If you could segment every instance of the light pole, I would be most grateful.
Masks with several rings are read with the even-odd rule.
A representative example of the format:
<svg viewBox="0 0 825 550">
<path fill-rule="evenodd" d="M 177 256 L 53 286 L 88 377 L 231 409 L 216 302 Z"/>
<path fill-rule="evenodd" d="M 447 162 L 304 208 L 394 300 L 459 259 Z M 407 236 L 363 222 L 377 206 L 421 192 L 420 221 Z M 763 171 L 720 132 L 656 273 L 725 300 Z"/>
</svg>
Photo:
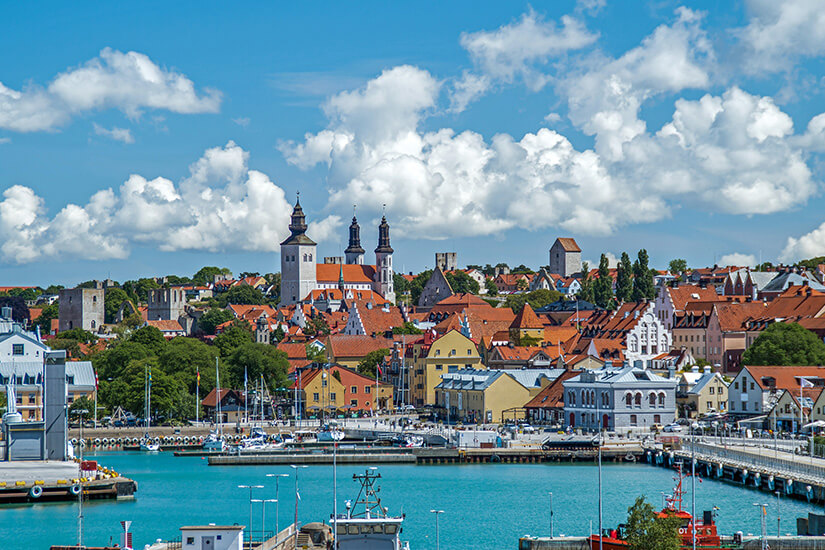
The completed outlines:
<svg viewBox="0 0 825 550">
<path fill-rule="evenodd" d="M 259 488 L 263 488 L 263 485 L 238 485 L 238 488 L 249 489 L 249 528 L 250 534 L 252 531 L 252 493 L 254 489 Z"/>
<path fill-rule="evenodd" d="M 83 489 L 82 472 L 80 472 L 78 483 L 80 487 L 80 491 L 78 494 L 78 547 L 83 547 L 83 529 Z M 83 434 L 83 420 L 84 414 L 88 414 L 88 410 L 84 409 L 76 411 L 80 418 L 79 429 L 79 449 L 80 461 L 83 462 L 83 449 L 84 445 Z"/>
<path fill-rule="evenodd" d="M 306 468 L 308 467 L 305 465 L 291 465 L 289 466 L 295 470 L 295 500 L 294 523 L 294 546 L 295 550 L 297 550 L 298 546 L 298 537 L 297 539 L 298 531 L 298 504 L 300 499 L 300 495 L 298 491 L 298 479 L 299 469 Z"/>
<path fill-rule="evenodd" d="M 251 499 L 251 502 L 256 502 L 256 503 L 260 502 L 262 505 L 262 519 L 261 528 L 262 532 L 261 539 L 261 545 L 265 542 L 264 534 L 265 530 L 265 507 L 267 503 L 273 502 L 277 503 L 277 499 Z M 251 541 L 251 534 L 250 536 L 250 543 Z"/>
<path fill-rule="evenodd" d="M 553 493 L 549 491 L 550 503 L 550 538 L 552 539 L 554 536 L 554 523 L 553 525 L 554 520 L 553 501 L 552 496 L 553 498 Z"/>
<path fill-rule="evenodd" d="M 442 510 L 436 510 L 434 509 L 429 511 L 435 514 L 436 546 L 436 550 L 440 550 L 439 529 L 439 525 L 438 516 L 445 512 Z"/>
<path fill-rule="evenodd" d="M 775 492 L 777 499 L 777 537 L 781 537 L 781 494 L 780 490 Z"/>
<path fill-rule="evenodd" d="M 692 529 L 692 549 L 696 550 L 696 510 L 695 506 L 696 502 L 695 495 L 696 488 L 695 479 L 696 474 L 695 469 L 696 462 L 695 455 L 695 431 L 699 424 L 695 422 L 690 425 L 691 431 L 691 465 L 692 469 L 691 480 L 691 485 L 692 509 L 691 513 L 692 517 L 691 523 Z"/>
<path fill-rule="evenodd" d="M 277 547 L 278 544 L 279 528 L 279 478 L 289 477 L 289 474 L 271 474 L 266 474 L 266 477 L 275 477 L 276 492 L 275 497 L 276 507 L 275 530 L 276 530 L 275 537 L 276 537 L 275 546 Z"/>
<path fill-rule="evenodd" d="M 762 541 L 761 548 L 763 550 L 768 550 L 767 537 L 766 513 L 767 509 L 767 504 L 752 503 L 755 506 L 760 507 L 761 525 L 761 537 Z"/>
</svg>

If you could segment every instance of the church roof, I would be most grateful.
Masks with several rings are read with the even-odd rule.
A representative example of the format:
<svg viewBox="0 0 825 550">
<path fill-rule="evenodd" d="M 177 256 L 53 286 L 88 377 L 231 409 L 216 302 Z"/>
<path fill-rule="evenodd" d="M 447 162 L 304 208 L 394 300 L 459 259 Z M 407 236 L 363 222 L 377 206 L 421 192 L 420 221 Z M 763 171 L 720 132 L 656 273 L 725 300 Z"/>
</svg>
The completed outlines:
<svg viewBox="0 0 825 550">
<path fill-rule="evenodd" d="M 320 283 L 337 283 L 342 272 L 345 283 L 373 283 L 375 272 L 375 266 L 371 265 L 347 264 L 316 264 L 316 280 Z"/>
<path fill-rule="evenodd" d="M 582 252 L 579 246 L 576 242 L 574 238 L 557 238 L 557 241 L 562 247 L 566 252 Z"/>
<path fill-rule="evenodd" d="M 291 218 L 291 222 L 289 226 L 291 233 L 290 237 L 283 241 L 280 245 L 294 245 L 292 244 L 316 246 L 316 243 L 309 238 L 305 233 L 307 229 L 306 219 L 299 201 L 297 200 Z"/>
</svg>

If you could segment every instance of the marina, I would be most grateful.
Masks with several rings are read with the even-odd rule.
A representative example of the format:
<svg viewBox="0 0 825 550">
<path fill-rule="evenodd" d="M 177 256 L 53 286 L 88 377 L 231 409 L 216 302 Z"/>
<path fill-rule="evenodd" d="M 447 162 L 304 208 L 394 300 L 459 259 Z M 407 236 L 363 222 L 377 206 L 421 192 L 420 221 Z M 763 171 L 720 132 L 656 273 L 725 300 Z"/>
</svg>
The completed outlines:
<svg viewBox="0 0 825 550">
<path fill-rule="evenodd" d="M 406 514 L 403 537 L 413 550 L 435 548 L 433 509 L 443 510 L 440 526 L 441 548 L 514 549 L 525 535 L 540 537 L 550 535 L 550 492 L 553 492 L 555 535 L 587 537 L 590 524 L 599 525 L 595 504 L 598 495 L 596 469 L 592 462 L 551 462 L 539 464 L 437 464 L 423 468 L 406 465 L 381 465 L 378 470 L 382 475 L 382 499 L 392 512 Z M 131 520 L 136 549 L 159 538 L 170 540 L 179 536 L 179 526 L 195 524 L 248 524 L 249 491 L 237 487 L 246 484 L 264 485 L 252 498 L 275 498 L 274 482 L 265 474 L 280 473 L 291 476 L 281 480 L 278 511 L 272 503 L 266 508 L 267 529 L 273 530 L 276 513 L 281 528 L 292 523 L 295 503 L 293 470 L 288 466 L 239 466 L 231 468 L 211 468 L 204 457 L 175 457 L 172 453 L 98 452 L 90 457 L 129 474 L 141 487 L 137 498 L 111 506 L 102 501 L 84 502 L 84 542 L 100 546 L 117 539 L 120 520 Z M 758 535 L 760 527 L 758 510 L 750 504 L 759 497 L 769 502 L 770 535 L 777 533 L 777 506 L 781 512 L 781 533 L 796 534 L 796 519 L 823 508 L 802 500 L 761 497 L 750 487 L 726 484 L 707 478 L 697 485 L 697 507 L 719 506 L 718 531 L 727 536 L 739 531 Z M 76 529 L 77 506 L 70 503 L 39 503 L 25 506 L 5 505 L 0 516 L 2 539 L 20 541 L 28 548 L 48 548 L 51 544 L 72 539 Z M 604 523 L 611 526 L 622 522 L 635 497 L 643 493 L 654 506 L 672 486 L 672 470 L 627 462 L 604 462 Z M 332 467 L 325 465 L 302 468 L 299 481 L 299 522 L 329 521 L 333 498 Z M 341 489 L 351 484 L 352 474 L 364 472 L 364 466 L 338 465 L 339 508 L 343 510 L 344 500 L 352 497 Z M 252 530 L 260 531 L 261 504 L 254 504 Z M 33 531 L 26 526 L 45 521 L 53 527 L 49 532 Z M 467 525 L 484 525 L 484 529 L 468 529 Z M 68 535 L 57 542 L 53 533 Z"/>
</svg>

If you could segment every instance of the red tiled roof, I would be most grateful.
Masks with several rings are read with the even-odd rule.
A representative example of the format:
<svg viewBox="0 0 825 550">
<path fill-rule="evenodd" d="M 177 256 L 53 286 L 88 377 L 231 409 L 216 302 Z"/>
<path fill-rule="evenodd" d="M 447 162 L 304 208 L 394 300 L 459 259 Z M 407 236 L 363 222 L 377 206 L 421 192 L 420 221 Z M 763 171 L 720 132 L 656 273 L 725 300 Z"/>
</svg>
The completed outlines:
<svg viewBox="0 0 825 550">
<path fill-rule="evenodd" d="M 354 301 L 363 325 L 365 333 L 369 335 L 378 334 L 383 334 L 391 330 L 395 327 L 403 326 L 404 320 L 400 308 L 393 306 L 388 307 L 386 310 L 382 307 L 370 306 L 371 302 L 361 301 Z"/>
<path fill-rule="evenodd" d="M 205 407 L 217 407 L 217 389 L 213 388 L 207 396 L 201 400 L 201 404 Z M 236 390 L 225 388 L 220 389 L 220 400 L 222 401 L 225 397 L 231 393 L 235 394 L 240 403 L 244 401 L 243 392 Z"/>
<path fill-rule="evenodd" d="M 306 347 L 306 343 L 279 342 L 276 347 L 280 350 L 285 352 L 289 359 L 307 359 Z"/>
<path fill-rule="evenodd" d="M 372 283 L 375 275 L 375 266 L 370 265 L 348 264 L 316 264 L 316 281 L 324 283 L 337 283 L 342 270 L 345 283 Z"/>
<path fill-rule="evenodd" d="M 42 313 L 43 309 L 44 308 L 39 308 L 31 307 L 33 308 L 29 308 L 29 312 L 30 320 L 34 321 L 39 318 Z"/>
<path fill-rule="evenodd" d="M 526 301 L 520 312 L 516 315 L 509 328 L 525 330 L 528 329 L 539 329 L 544 328 L 544 324 L 539 319 L 530 305 Z"/>
<path fill-rule="evenodd" d="M 771 387 L 771 380 L 776 388 L 791 390 L 798 392 L 801 384 L 800 377 L 805 377 L 811 379 L 821 379 L 825 380 L 825 367 L 821 366 L 746 366 L 747 370 L 762 389 L 767 389 Z"/>
<path fill-rule="evenodd" d="M 558 241 L 566 252 L 582 252 L 579 246 L 576 242 L 574 238 L 557 238 Z"/>
<path fill-rule="evenodd" d="M 148 326 L 152 326 L 158 329 L 162 332 L 168 332 L 183 331 L 183 328 L 178 321 L 174 320 L 151 320 L 146 322 Z"/>
<path fill-rule="evenodd" d="M 366 356 L 369 352 L 381 349 L 392 349 L 392 340 L 381 337 L 374 337 L 362 335 L 346 335 L 338 334 L 328 336 L 328 349 L 330 349 L 330 356 L 338 359 L 345 358 L 358 358 Z"/>
<path fill-rule="evenodd" d="M 714 306 L 718 319 L 720 327 L 723 332 L 734 332 L 746 330 L 745 323 L 749 320 L 764 316 L 766 308 L 764 302 L 758 302 L 734 303 L 719 303 Z"/>
<path fill-rule="evenodd" d="M 570 370 L 563 373 L 540 392 L 524 406 L 525 408 L 540 409 L 547 409 L 552 408 L 559 409 L 564 407 L 564 391 L 563 382 L 578 375 L 580 372 Z"/>
<path fill-rule="evenodd" d="M 678 311 L 684 310 L 687 304 L 691 302 L 710 302 L 718 300 L 718 295 L 714 288 L 710 287 L 702 287 L 698 285 L 687 285 L 681 284 L 677 287 L 666 287 L 666 291 L 669 295 L 674 306 L 674 309 Z"/>
</svg>

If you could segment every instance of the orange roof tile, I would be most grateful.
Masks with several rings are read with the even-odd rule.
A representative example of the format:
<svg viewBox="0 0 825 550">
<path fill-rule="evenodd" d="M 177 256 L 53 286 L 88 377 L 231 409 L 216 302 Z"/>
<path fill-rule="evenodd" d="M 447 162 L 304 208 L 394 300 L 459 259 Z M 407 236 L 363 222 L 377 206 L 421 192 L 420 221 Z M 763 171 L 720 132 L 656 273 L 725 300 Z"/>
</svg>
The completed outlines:
<svg viewBox="0 0 825 550">
<path fill-rule="evenodd" d="M 554 408 L 558 409 L 564 407 L 564 391 L 563 382 L 578 375 L 578 371 L 569 370 L 564 372 L 557 378 L 547 386 L 525 405 L 525 408 L 537 409 L 540 408 Z"/>
<path fill-rule="evenodd" d="M 689 285 L 681 284 L 677 287 L 666 287 L 666 291 L 669 295 L 674 306 L 674 309 L 678 311 L 684 310 L 687 303 L 700 301 L 707 302 L 718 301 L 718 295 L 714 288 L 710 287 L 702 287 L 698 285 Z"/>
<path fill-rule="evenodd" d="M 509 328 L 525 330 L 528 329 L 539 329 L 544 328 L 544 324 L 538 318 L 530 304 L 525 302 L 525 304 L 512 322 Z"/>
<path fill-rule="evenodd" d="M 337 283 L 342 270 L 345 283 L 372 283 L 375 275 L 375 266 L 370 265 L 348 264 L 316 264 L 316 280 L 320 283 Z"/>
<path fill-rule="evenodd" d="M 382 349 L 391 349 L 393 340 L 381 337 L 374 337 L 363 335 L 346 335 L 338 334 L 328 336 L 328 349 L 330 349 L 330 356 L 340 360 L 342 358 L 358 358 L 366 356 L 371 351 Z"/>
<path fill-rule="evenodd" d="M 564 250 L 568 252 L 582 252 L 579 246 L 576 242 L 574 238 L 558 238 L 557 240 L 561 245 Z"/>
</svg>

